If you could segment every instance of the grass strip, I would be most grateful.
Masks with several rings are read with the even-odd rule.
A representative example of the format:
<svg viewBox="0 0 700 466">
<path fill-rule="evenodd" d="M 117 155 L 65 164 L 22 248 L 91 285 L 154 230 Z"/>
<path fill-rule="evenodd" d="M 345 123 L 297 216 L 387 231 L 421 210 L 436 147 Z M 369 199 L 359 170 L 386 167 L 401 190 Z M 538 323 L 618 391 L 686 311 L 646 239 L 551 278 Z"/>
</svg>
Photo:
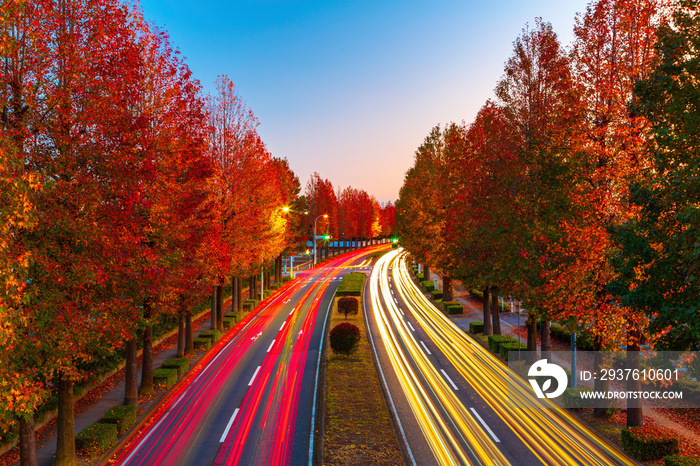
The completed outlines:
<svg viewBox="0 0 700 466">
<path fill-rule="evenodd" d="M 365 326 L 361 302 L 358 315 L 349 316 L 347 321 L 359 327 L 361 331 L 361 338 L 358 350 L 351 356 L 337 356 L 328 350 L 326 368 L 323 443 L 323 465 L 364 465 L 368 464 L 403 465 L 403 460 L 395 435 L 374 364 Z M 337 312 L 337 297 L 332 305 L 329 329 L 346 320 L 343 315 Z"/>
</svg>

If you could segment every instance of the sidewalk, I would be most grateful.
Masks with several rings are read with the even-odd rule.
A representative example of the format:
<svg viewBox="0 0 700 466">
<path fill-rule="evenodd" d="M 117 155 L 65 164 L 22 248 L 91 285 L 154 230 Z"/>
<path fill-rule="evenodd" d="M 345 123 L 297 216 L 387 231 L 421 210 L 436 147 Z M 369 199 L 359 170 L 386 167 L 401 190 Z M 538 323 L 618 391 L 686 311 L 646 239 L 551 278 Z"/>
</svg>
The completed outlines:
<svg viewBox="0 0 700 466">
<path fill-rule="evenodd" d="M 88 393 L 75 404 L 75 434 L 81 432 L 85 427 L 98 421 L 107 410 L 113 406 L 123 404 L 124 398 L 124 369 L 122 368 Z M 36 444 L 37 448 L 37 466 L 50 466 L 54 464 L 56 448 L 56 422 L 53 420 L 37 432 Z M 157 369 L 165 359 L 176 357 L 177 349 L 177 329 L 174 334 L 164 339 L 154 348 L 154 360 L 153 367 Z M 138 424 L 158 403 L 167 390 L 162 388 L 149 398 L 140 398 L 136 423 Z M 210 311 L 202 311 L 193 323 L 193 338 L 197 337 L 201 331 L 210 329 Z M 19 465 L 19 448 L 16 447 L 0 457 L 0 466 L 13 465 Z M 190 361 L 190 367 L 194 367 L 205 353 L 199 352 L 187 356 Z M 78 456 L 79 464 L 83 465 L 92 464 L 98 457 Z M 231 298 L 224 301 L 224 314 L 231 312 Z M 141 358 L 139 355 L 138 382 L 140 386 L 141 379 Z"/>
</svg>

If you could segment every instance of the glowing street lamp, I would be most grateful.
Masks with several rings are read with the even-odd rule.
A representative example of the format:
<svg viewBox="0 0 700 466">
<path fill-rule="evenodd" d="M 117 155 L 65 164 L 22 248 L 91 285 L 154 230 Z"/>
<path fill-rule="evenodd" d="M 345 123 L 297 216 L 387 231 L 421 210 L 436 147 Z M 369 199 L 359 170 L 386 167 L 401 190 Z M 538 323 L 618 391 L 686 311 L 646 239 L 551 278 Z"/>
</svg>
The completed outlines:
<svg viewBox="0 0 700 466">
<path fill-rule="evenodd" d="M 324 215 L 319 215 L 314 221 L 314 231 L 313 229 L 314 235 L 313 233 L 314 238 L 313 241 L 314 249 L 313 264 L 315 268 L 315 266 L 317 261 L 317 257 L 316 236 L 316 231 L 317 223 L 318 219 L 322 218 L 322 217 L 327 219 L 328 218 L 328 214 L 322 214 Z"/>
<path fill-rule="evenodd" d="M 304 212 L 294 210 L 292 209 L 288 206 L 284 206 L 283 208 L 282 206 L 282 211 L 286 213 L 293 212 L 297 213 L 301 213 L 308 216 L 309 212 L 307 211 L 302 211 Z M 290 255 L 290 279 L 294 279 L 294 274 L 293 263 L 294 255 Z M 308 256 L 308 252 L 307 250 L 307 254 Z"/>
</svg>

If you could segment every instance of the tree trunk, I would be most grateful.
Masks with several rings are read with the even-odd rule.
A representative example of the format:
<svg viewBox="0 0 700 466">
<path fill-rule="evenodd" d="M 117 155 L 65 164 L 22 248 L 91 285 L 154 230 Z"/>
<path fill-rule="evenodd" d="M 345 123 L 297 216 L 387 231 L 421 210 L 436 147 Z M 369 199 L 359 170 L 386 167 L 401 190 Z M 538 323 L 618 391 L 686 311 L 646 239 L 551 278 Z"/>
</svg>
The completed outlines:
<svg viewBox="0 0 700 466">
<path fill-rule="evenodd" d="M 597 336 L 594 339 L 594 373 L 601 374 L 603 370 L 608 369 L 609 361 L 605 361 L 602 350 L 601 338 Z M 601 399 L 596 401 L 596 407 L 594 407 L 593 415 L 597 418 L 606 418 L 610 416 L 610 413 L 608 409 L 609 401 Z M 598 393 L 607 392 L 609 389 L 609 379 L 603 379 L 600 377 L 596 377 L 594 383 L 594 391 Z"/>
<path fill-rule="evenodd" d="M 125 375 L 125 386 L 124 405 L 129 405 L 138 406 L 138 382 L 137 377 L 138 373 L 137 350 L 137 341 L 136 336 L 126 341 L 125 348 L 126 352 Z"/>
<path fill-rule="evenodd" d="M 626 351 L 627 364 L 626 368 L 632 371 L 640 371 L 640 343 L 641 333 L 636 324 L 628 319 L 627 336 L 627 353 Z M 643 411 L 641 399 L 627 398 L 627 427 L 634 427 L 643 426 Z M 630 377 L 627 382 L 627 391 L 633 392 L 637 392 L 641 391 L 641 379 L 634 380 L 634 377 Z"/>
<path fill-rule="evenodd" d="M 74 403 L 73 386 L 73 382 L 64 375 L 59 373 L 58 390 L 58 405 L 57 428 L 57 441 L 55 466 L 77 466 L 77 459 L 75 445 Z"/>
<path fill-rule="evenodd" d="M 269 267 L 264 267 L 264 275 L 263 273 L 264 281 L 264 290 L 269 290 L 270 288 L 270 278 L 271 276 Z"/>
<path fill-rule="evenodd" d="M 211 302 L 211 310 L 210 315 L 211 329 L 217 329 L 217 321 L 218 323 L 217 316 L 217 288 L 215 284 L 212 289 Z"/>
<path fill-rule="evenodd" d="M 236 312 L 240 310 L 240 283 L 238 277 L 231 276 L 232 288 L 232 301 L 231 305 L 232 309 L 232 312 Z"/>
<path fill-rule="evenodd" d="M 179 307 L 178 312 L 178 326 L 177 351 L 176 356 L 180 358 L 184 357 L 185 351 L 185 300 L 183 295 L 179 295 L 178 300 Z"/>
<path fill-rule="evenodd" d="M 452 301 L 453 299 L 453 293 L 452 280 L 450 276 L 444 273 L 443 278 L 443 302 Z"/>
<path fill-rule="evenodd" d="M 35 427 L 34 416 L 33 414 L 26 418 L 23 416 L 19 416 L 18 420 L 19 424 L 20 448 L 20 466 L 37 466 L 36 445 Z"/>
<path fill-rule="evenodd" d="M 485 286 L 483 290 L 483 320 L 484 324 L 483 335 L 492 335 L 492 326 L 490 309 L 489 290 L 489 286 Z"/>
<path fill-rule="evenodd" d="M 223 285 L 224 279 L 221 277 L 216 288 L 216 304 L 217 302 L 216 309 L 217 317 L 216 319 L 217 325 L 216 329 L 223 330 Z"/>
<path fill-rule="evenodd" d="M 540 334 L 541 346 L 541 359 L 547 359 L 548 362 L 552 362 L 551 357 L 551 344 L 549 319 L 545 317 L 542 317 L 541 322 Z"/>
<path fill-rule="evenodd" d="M 189 307 L 185 312 L 185 354 L 195 354 L 195 350 L 193 344 L 193 328 L 191 310 L 190 312 Z"/>
<path fill-rule="evenodd" d="M 527 357 L 526 362 L 529 364 L 534 364 L 537 360 L 537 318 L 534 313 L 528 311 L 527 327 L 528 331 L 527 336 Z"/>
<path fill-rule="evenodd" d="M 430 273 L 429 266 L 426 264 L 424 264 L 423 269 L 423 280 L 430 280 Z"/>
<path fill-rule="evenodd" d="M 237 296 L 236 309 L 237 311 L 241 311 L 242 302 L 243 298 L 243 282 L 241 277 L 236 277 L 237 289 Z"/>
<path fill-rule="evenodd" d="M 154 394 L 153 365 L 152 325 L 150 321 L 152 317 L 152 307 L 150 302 L 147 298 L 143 303 L 144 309 L 144 317 L 148 323 L 144 329 L 143 340 L 142 363 L 142 369 L 141 386 L 139 391 L 139 395 L 144 396 L 148 396 Z"/>
<path fill-rule="evenodd" d="M 500 311 L 499 307 L 497 291 L 497 287 L 492 287 L 491 300 L 491 311 L 493 326 L 493 334 L 498 335 L 502 334 L 501 328 L 500 317 Z"/>
<path fill-rule="evenodd" d="M 249 278 L 249 299 L 255 299 L 255 291 L 256 279 L 255 275 L 251 275 Z"/>
</svg>

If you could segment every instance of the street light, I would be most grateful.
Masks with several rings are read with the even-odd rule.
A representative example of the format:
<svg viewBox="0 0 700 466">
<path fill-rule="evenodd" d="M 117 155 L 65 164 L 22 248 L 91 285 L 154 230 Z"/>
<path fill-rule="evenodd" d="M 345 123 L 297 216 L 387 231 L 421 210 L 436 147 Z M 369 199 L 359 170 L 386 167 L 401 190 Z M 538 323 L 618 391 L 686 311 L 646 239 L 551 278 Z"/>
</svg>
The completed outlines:
<svg viewBox="0 0 700 466">
<path fill-rule="evenodd" d="M 314 267 L 315 267 L 317 260 L 316 236 L 316 228 L 318 219 L 322 218 L 322 217 L 327 219 L 328 217 L 327 213 L 322 215 L 319 215 L 314 221 L 313 239 L 314 251 L 313 263 Z"/>
<path fill-rule="evenodd" d="M 281 208 L 283 212 L 287 213 L 291 212 L 305 214 L 303 215 L 308 215 L 309 212 L 305 210 L 306 211 L 299 211 L 291 209 L 289 206 L 285 206 Z M 293 263 L 294 255 L 290 255 L 290 279 L 294 279 L 294 274 Z M 308 251 L 307 254 L 308 256 Z M 286 269 L 285 272 L 286 274 Z"/>
</svg>

